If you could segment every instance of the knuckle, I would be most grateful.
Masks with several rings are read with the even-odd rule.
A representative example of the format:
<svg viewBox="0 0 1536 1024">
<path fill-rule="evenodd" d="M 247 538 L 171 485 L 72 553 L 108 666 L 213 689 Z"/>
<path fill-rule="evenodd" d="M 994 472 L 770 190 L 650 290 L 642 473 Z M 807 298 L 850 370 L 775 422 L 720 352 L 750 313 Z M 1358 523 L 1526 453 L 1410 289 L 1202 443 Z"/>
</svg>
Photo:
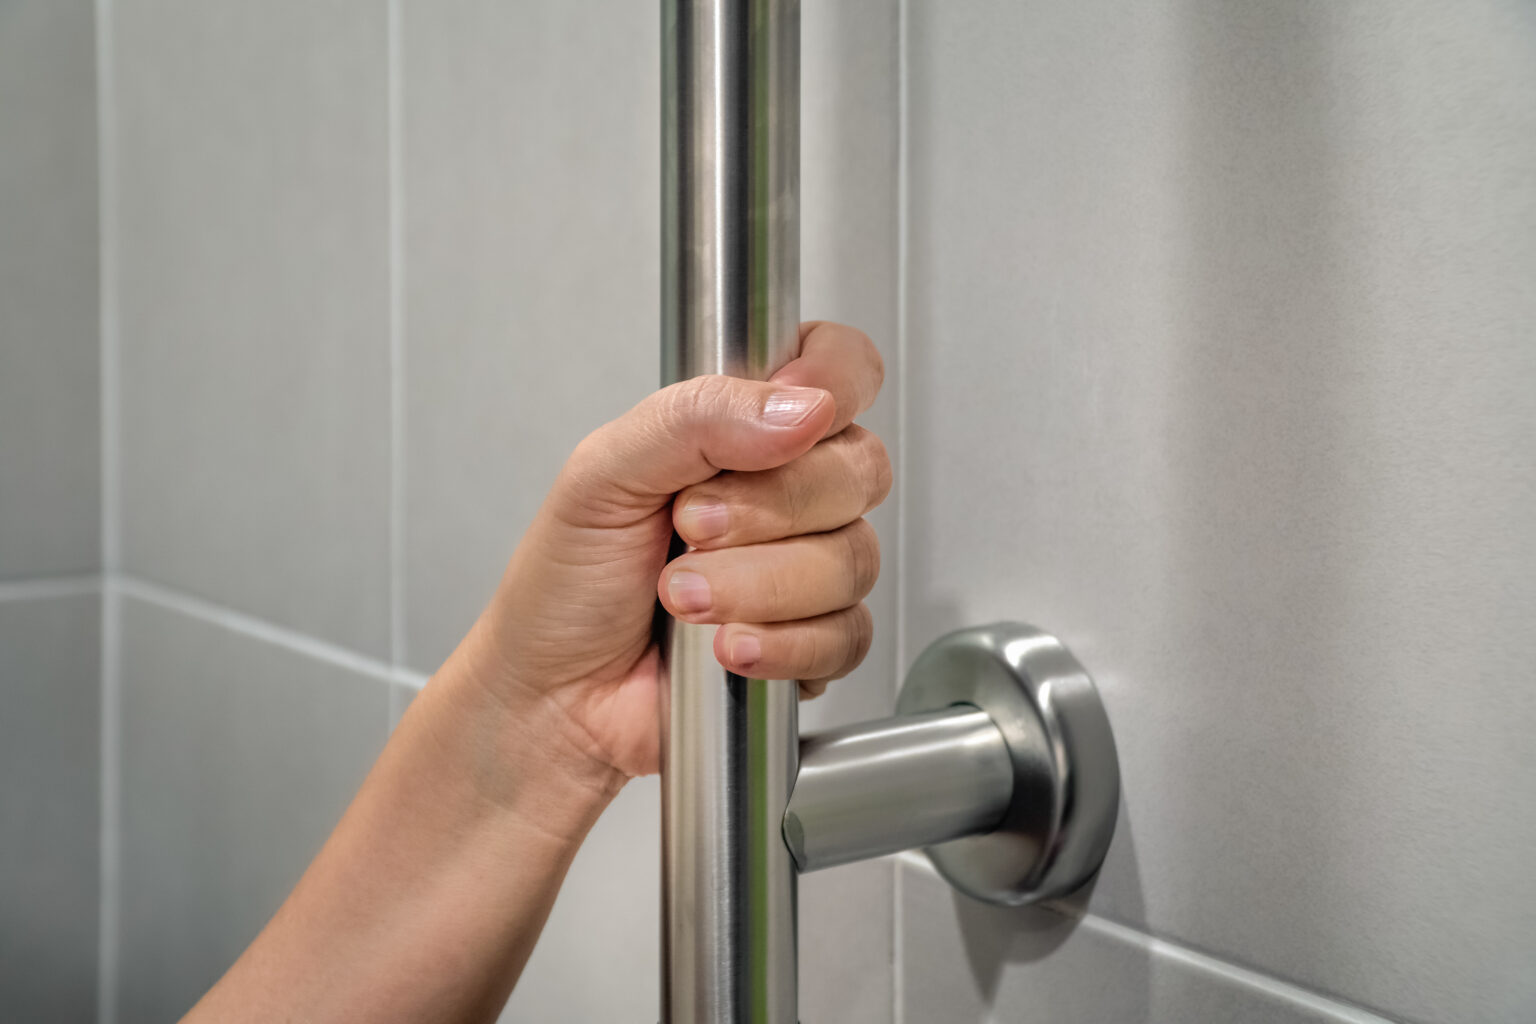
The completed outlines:
<svg viewBox="0 0 1536 1024">
<path fill-rule="evenodd" d="M 859 446 L 861 452 L 863 475 L 868 489 L 865 511 L 875 508 L 885 500 L 893 485 L 893 472 L 888 452 L 882 440 L 873 432 L 863 431 Z"/>
<path fill-rule="evenodd" d="M 766 604 L 763 610 L 767 617 L 776 618 L 789 603 L 796 589 L 787 569 L 780 567 L 764 574 L 766 585 Z"/>
<path fill-rule="evenodd" d="M 781 527 L 785 533 L 791 532 L 794 526 L 799 520 L 798 510 L 803 500 L 801 487 L 797 478 L 799 474 L 788 468 L 768 473 L 775 490 L 771 506 L 775 518 L 781 520 Z"/>
<path fill-rule="evenodd" d="M 853 609 L 854 624 L 851 634 L 851 647 L 850 656 L 845 664 L 844 671 L 851 671 L 864 661 L 871 648 L 873 637 L 873 619 L 869 607 L 862 602 Z"/>
<path fill-rule="evenodd" d="M 821 674 L 821 664 L 823 656 L 823 645 L 816 629 L 812 628 L 801 628 L 796 631 L 799 635 L 797 665 L 799 672 L 806 675 Z"/>
<path fill-rule="evenodd" d="M 872 588 L 879 575 L 880 565 L 880 550 L 878 537 L 872 526 L 864 519 L 860 519 L 839 531 L 845 545 L 845 556 L 851 590 L 849 602 L 861 600 Z"/>
<path fill-rule="evenodd" d="M 877 389 L 883 385 L 885 374 L 884 361 L 877 347 L 869 336 L 861 330 L 853 329 L 856 339 L 874 371 Z"/>
</svg>

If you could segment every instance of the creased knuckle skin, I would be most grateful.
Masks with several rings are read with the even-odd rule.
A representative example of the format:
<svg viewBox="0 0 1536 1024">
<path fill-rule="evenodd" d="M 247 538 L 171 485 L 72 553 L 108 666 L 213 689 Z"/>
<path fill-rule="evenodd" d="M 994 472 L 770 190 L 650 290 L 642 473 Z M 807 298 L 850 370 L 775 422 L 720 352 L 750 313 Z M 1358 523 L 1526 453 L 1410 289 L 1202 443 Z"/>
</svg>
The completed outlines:
<svg viewBox="0 0 1536 1024">
<path fill-rule="evenodd" d="M 873 637 L 873 618 L 868 606 L 862 602 L 853 609 L 851 630 L 848 635 L 849 643 L 848 655 L 839 675 L 845 675 L 851 672 L 861 664 L 871 649 Z"/>
<path fill-rule="evenodd" d="M 840 531 L 846 548 L 850 605 L 862 600 L 874 586 L 880 572 L 880 552 L 878 535 L 866 520 L 860 519 Z"/>
<path fill-rule="evenodd" d="M 818 666 L 820 662 L 820 645 L 815 628 L 796 628 L 793 633 L 794 637 L 791 646 L 791 659 L 798 675 L 805 675 L 819 672 Z"/>
<path fill-rule="evenodd" d="M 858 439 L 859 478 L 865 482 L 866 494 L 865 513 L 882 503 L 888 495 L 893 484 L 893 473 L 887 449 L 878 435 L 863 429 Z"/>
</svg>

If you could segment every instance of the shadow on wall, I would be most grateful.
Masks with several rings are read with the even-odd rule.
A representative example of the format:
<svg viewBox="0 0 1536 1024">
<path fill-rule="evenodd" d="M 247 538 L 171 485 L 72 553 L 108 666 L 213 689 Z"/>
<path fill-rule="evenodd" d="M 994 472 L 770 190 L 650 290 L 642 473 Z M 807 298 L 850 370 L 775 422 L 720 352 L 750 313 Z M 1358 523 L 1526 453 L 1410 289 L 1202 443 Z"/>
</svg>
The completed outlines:
<svg viewBox="0 0 1536 1024">
<path fill-rule="evenodd" d="M 1003 970 L 1009 965 L 1036 963 L 1047 960 L 1073 937 L 1100 877 L 1110 872 L 1116 879 L 1123 898 L 1140 916 L 1140 892 L 1133 837 L 1127 804 L 1121 799 L 1114 843 L 1103 869 L 1081 889 L 1064 898 L 1033 907 L 1013 908 L 994 907 L 955 892 L 952 896 L 957 921 L 978 995 L 988 1007 L 996 1007 Z M 1119 965 L 1113 984 L 1120 993 L 1151 997 L 1150 965 L 1145 957 L 1134 957 Z"/>
</svg>

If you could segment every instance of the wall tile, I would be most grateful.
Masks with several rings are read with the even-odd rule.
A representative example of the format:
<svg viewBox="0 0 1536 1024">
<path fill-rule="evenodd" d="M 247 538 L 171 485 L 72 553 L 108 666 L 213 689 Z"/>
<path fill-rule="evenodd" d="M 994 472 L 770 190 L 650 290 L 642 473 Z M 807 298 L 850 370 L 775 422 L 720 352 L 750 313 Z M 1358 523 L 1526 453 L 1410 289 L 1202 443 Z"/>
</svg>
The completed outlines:
<svg viewBox="0 0 1536 1024">
<path fill-rule="evenodd" d="M 1178 957 L 1126 935 L 1121 929 L 1039 908 L 1012 910 L 994 908 L 958 895 L 931 871 L 902 865 L 901 988 L 905 1020 L 911 1024 L 1009 1024 L 1040 1021 L 1055 1024 L 1182 1024 L 1186 1022 L 1242 1021 L 1246 1024 L 1302 1024 L 1306 1022 L 1385 1022 L 1376 1017 L 1302 993 L 1277 992 L 1272 984 L 1257 988 L 1235 972 L 1216 970 L 1204 958 Z"/>
<path fill-rule="evenodd" d="M 388 651 L 389 356 L 386 17 L 384 6 L 360 0 L 233 5 L 125 0 L 114 12 L 121 284 L 123 556 L 128 571 L 379 657 Z"/>
<path fill-rule="evenodd" d="M 186 1011 L 241 953 L 280 904 L 338 820 L 386 740 L 389 711 L 388 684 L 139 600 L 123 597 L 122 653 L 121 833 L 118 1019 L 124 1024 L 171 1020 Z"/>
<path fill-rule="evenodd" d="M 0 352 L 0 535 L 0 579 L 90 572 L 98 566 L 100 527 L 100 418 L 94 21 L 89 0 L 6 5 L 0 9 L 0 137 L 5 140 L 0 166 Z"/>
<path fill-rule="evenodd" d="M 1010 616 L 1057 630 L 1101 681 L 1117 731 L 1125 779 L 1125 816 L 1091 904 L 1097 912 L 1284 978 L 1413 1020 L 1523 1021 L 1536 1011 L 1529 951 L 1536 946 L 1536 880 L 1521 858 L 1536 842 L 1536 762 L 1528 754 L 1536 691 L 1524 683 L 1536 658 L 1535 404 L 1533 172 L 1536 166 L 1536 74 L 1529 17 L 1507 5 L 1238 4 L 1189 1 L 1169 6 L 917 4 L 911 8 L 911 236 L 906 629 L 914 647 L 951 628 Z"/>
<path fill-rule="evenodd" d="M 893 946 L 892 915 L 893 861 L 884 859 L 850 864 L 803 876 L 799 879 L 799 975 L 801 1020 L 850 1024 L 888 1024 L 893 1018 L 894 984 L 892 974 Z"/>
<path fill-rule="evenodd" d="M 0 601 L 0 783 L 0 1020 L 87 1022 L 95 1019 L 98 944 L 100 819 L 100 596 L 92 594 Z"/>
<path fill-rule="evenodd" d="M 657 385 L 658 31 L 655 6 L 614 0 L 600 4 L 526 3 L 514 7 L 486 0 L 404 4 L 403 31 L 406 216 L 406 597 L 408 661 L 422 671 L 434 670 L 472 624 L 568 452 L 588 431 L 619 414 Z"/>
</svg>

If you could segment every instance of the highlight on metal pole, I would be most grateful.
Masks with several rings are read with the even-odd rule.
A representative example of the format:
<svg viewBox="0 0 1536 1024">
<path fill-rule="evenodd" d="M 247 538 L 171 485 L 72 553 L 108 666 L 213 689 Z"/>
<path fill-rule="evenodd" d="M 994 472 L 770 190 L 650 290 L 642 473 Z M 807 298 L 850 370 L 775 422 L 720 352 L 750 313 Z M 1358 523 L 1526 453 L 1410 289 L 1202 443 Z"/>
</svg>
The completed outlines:
<svg viewBox="0 0 1536 1024">
<path fill-rule="evenodd" d="M 764 379 L 798 353 L 799 0 L 662 0 L 662 360 L 663 384 L 710 372 Z M 663 799 L 661 1016 L 664 1024 L 796 1024 L 796 870 L 782 836 L 782 820 L 798 765 L 797 688 L 791 682 L 751 680 L 724 671 L 713 658 L 711 627 L 667 623 L 661 702 Z"/>
</svg>

